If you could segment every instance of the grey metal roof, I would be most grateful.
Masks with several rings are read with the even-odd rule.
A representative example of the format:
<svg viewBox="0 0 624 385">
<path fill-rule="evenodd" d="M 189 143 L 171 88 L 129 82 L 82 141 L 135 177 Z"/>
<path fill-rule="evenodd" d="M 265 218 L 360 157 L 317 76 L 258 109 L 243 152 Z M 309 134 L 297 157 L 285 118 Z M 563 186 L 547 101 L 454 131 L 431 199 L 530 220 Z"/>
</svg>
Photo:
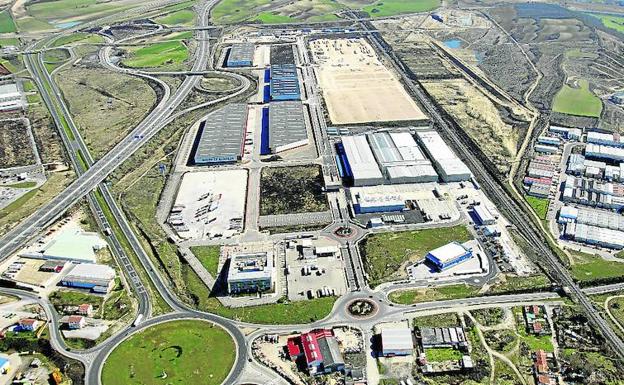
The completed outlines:
<svg viewBox="0 0 624 385">
<path fill-rule="evenodd" d="M 228 63 L 233 62 L 253 62 L 254 55 L 255 51 L 255 45 L 252 43 L 236 43 L 232 45 L 228 59 Z"/>
<path fill-rule="evenodd" d="M 271 102 L 269 112 L 269 146 L 273 152 L 276 148 L 308 139 L 302 102 L 298 101 L 285 101 L 281 102 Z"/>
<path fill-rule="evenodd" d="M 215 112 L 206 119 L 197 148 L 195 152 L 195 159 L 196 163 L 201 163 L 210 158 L 239 158 L 241 154 L 247 118 L 247 105 L 240 103 L 235 104 L 230 104 Z"/>
</svg>

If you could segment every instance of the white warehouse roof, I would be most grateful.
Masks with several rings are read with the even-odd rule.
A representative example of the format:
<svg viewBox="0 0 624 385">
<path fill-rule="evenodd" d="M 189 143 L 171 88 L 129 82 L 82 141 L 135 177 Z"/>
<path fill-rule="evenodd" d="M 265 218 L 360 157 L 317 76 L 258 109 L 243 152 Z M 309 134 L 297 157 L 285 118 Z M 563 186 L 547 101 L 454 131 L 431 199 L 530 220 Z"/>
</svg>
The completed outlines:
<svg viewBox="0 0 624 385">
<path fill-rule="evenodd" d="M 428 253 L 442 263 L 452 261 L 470 251 L 458 242 L 452 242 L 437 248 Z"/>
<path fill-rule="evenodd" d="M 411 330 L 407 328 L 384 328 L 381 332 L 381 338 L 383 350 L 409 350 L 414 348 L 414 345 Z"/>
<path fill-rule="evenodd" d="M 354 182 L 357 186 L 359 180 L 364 183 L 370 182 L 374 184 L 376 180 L 379 183 L 383 182 L 383 177 L 367 141 L 365 135 L 357 135 L 355 136 L 342 136 L 342 142 L 347 158 L 353 174 Z"/>
<path fill-rule="evenodd" d="M 433 131 L 419 131 L 417 135 L 426 152 L 434 163 L 443 181 L 451 181 L 468 180 L 472 175 L 469 169 L 446 144 L 437 132 Z"/>
<path fill-rule="evenodd" d="M 101 280 L 114 279 L 115 277 L 115 273 L 114 269 L 107 265 L 83 263 L 75 266 L 68 274 L 65 278 L 65 280 L 96 279 L 96 280 L 103 279 Z"/>
</svg>

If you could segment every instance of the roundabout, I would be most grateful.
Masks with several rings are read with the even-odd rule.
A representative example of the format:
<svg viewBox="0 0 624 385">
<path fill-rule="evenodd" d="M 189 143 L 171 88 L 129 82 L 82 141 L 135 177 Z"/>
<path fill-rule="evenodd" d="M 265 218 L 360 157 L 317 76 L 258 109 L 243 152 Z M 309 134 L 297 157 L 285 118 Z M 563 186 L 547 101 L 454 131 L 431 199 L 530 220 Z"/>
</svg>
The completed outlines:
<svg viewBox="0 0 624 385">
<path fill-rule="evenodd" d="M 130 336 L 113 349 L 103 365 L 101 383 L 105 385 L 119 385 L 132 383 L 151 384 L 173 383 L 185 384 L 198 383 L 210 385 L 222 384 L 230 373 L 236 359 L 236 345 L 230 334 L 220 326 L 207 321 L 184 319 L 186 320 L 167 321 L 146 328 Z"/>
<path fill-rule="evenodd" d="M 347 313 L 352 317 L 360 319 L 366 319 L 371 318 L 376 316 L 379 311 L 379 307 L 375 301 L 363 298 L 359 298 L 351 301 L 346 305 Z"/>
</svg>

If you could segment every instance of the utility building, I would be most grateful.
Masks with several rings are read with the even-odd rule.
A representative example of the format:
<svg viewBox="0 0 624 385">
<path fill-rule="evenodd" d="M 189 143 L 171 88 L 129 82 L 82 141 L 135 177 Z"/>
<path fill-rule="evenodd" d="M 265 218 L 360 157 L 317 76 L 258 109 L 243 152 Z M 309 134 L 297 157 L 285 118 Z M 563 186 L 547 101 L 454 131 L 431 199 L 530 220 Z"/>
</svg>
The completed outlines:
<svg viewBox="0 0 624 385">
<path fill-rule="evenodd" d="M 230 264 L 227 278 L 228 290 L 229 294 L 249 293 L 270 291 L 273 286 L 274 272 L 273 255 L 265 252 L 263 253 L 243 254 L 233 255 L 230 259 Z"/>
<path fill-rule="evenodd" d="M 232 45 L 229 54 L 227 61 L 227 67 L 249 67 L 253 65 L 253 61 L 255 50 L 255 45 L 252 43 L 237 43 Z"/>
<path fill-rule="evenodd" d="M 217 111 L 211 114 L 206 120 L 201 123 L 194 158 L 194 163 L 198 165 L 207 165 L 229 163 L 236 162 L 241 159 L 244 143 L 247 119 L 247 105 L 239 103 L 237 104 L 229 104 Z"/>
<path fill-rule="evenodd" d="M 470 180 L 472 175 L 469 169 L 446 144 L 437 132 L 433 131 L 419 131 L 417 134 L 418 140 L 429 157 L 432 161 L 443 182 L 457 182 Z"/>
<path fill-rule="evenodd" d="M 278 153 L 295 148 L 307 145 L 309 142 L 305 121 L 305 117 L 302 103 L 299 101 L 285 101 L 271 103 L 269 109 L 269 148 L 271 153 Z"/>
</svg>

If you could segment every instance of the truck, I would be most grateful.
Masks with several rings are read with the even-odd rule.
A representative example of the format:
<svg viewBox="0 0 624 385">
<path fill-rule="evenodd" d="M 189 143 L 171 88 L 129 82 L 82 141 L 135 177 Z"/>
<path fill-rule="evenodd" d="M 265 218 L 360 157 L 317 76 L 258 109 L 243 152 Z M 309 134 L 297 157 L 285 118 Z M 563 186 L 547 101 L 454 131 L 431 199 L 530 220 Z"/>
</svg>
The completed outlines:
<svg viewBox="0 0 624 385">
<path fill-rule="evenodd" d="M 142 315 L 144 314 L 139 314 L 136 318 L 132 324 L 132 327 L 135 327 L 139 325 L 142 321 L 144 316 Z"/>
</svg>

